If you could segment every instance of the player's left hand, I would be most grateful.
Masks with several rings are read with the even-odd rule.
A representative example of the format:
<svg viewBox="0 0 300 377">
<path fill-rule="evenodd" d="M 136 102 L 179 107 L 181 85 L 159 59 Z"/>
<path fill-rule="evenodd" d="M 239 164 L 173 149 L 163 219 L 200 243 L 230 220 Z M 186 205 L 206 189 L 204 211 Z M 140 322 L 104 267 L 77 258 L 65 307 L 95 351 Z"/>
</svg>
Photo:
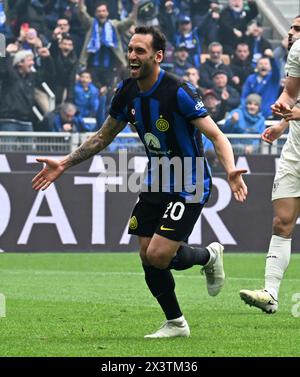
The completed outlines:
<svg viewBox="0 0 300 377">
<path fill-rule="evenodd" d="M 295 105 L 292 109 L 284 114 L 283 117 L 286 121 L 295 120 L 300 120 L 300 108 L 296 106 Z"/>
<path fill-rule="evenodd" d="M 246 199 L 248 191 L 247 187 L 242 177 L 242 174 L 247 173 L 247 169 L 237 169 L 230 171 L 227 178 L 232 191 L 236 200 L 240 202 L 244 202 Z"/>
<path fill-rule="evenodd" d="M 292 110 L 290 106 L 288 104 L 280 102 L 281 101 L 276 101 L 271 107 L 273 114 L 280 116 L 284 118 L 289 115 L 290 115 Z"/>
</svg>

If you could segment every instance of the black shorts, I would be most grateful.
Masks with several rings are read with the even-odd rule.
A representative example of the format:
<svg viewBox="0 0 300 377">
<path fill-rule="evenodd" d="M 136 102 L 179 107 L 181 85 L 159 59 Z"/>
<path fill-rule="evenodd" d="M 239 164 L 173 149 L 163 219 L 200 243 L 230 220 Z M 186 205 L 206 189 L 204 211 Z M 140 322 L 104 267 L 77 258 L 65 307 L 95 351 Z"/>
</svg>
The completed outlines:
<svg viewBox="0 0 300 377">
<path fill-rule="evenodd" d="M 133 210 L 129 225 L 129 233 L 143 237 L 152 237 L 154 233 L 158 234 L 171 240 L 178 241 L 187 241 L 200 214 L 204 204 L 196 203 L 186 203 L 184 198 L 180 197 L 179 195 L 166 193 L 141 193 L 138 201 Z"/>
</svg>

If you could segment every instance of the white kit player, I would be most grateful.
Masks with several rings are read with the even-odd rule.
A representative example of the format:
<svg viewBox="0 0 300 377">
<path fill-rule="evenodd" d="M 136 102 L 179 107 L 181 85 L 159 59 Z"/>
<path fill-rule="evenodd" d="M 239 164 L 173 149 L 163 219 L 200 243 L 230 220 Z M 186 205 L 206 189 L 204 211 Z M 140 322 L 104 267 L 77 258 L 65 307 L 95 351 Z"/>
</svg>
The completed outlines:
<svg viewBox="0 0 300 377">
<path fill-rule="evenodd" d="M 273 220 L 273 232 L 269 246 L 269 250 L 266 258 L 265 275 L 265 288 L 261 290 L 241 290 L 240 295 L 241 299 L 251 306 L 254 306 L 268 313 L 275 313 L 278 308 L 278 299 L 279 287 L 290 260 L 292 235 L 297 219 L 300 214 L 300 117 L 300 106 L 297 102 L 300 90 L 300 39 L 300 15 L 294 19 L 289 32 L 289 52 L 286 67 L 286 73 L 287 75 L 284 90 L 276 102 L 272 107 L 273 113 L 280 115 L 283 119 L 277 124 L 266 129 L 262 135 L 262 139 L 267 142 L 271 143 L 280 137 L 289 125 L 289 135 L 281 153 L 279 165 L 274 181 L 272 195 L 273 209 L 274 213 Z"/>
</svg>

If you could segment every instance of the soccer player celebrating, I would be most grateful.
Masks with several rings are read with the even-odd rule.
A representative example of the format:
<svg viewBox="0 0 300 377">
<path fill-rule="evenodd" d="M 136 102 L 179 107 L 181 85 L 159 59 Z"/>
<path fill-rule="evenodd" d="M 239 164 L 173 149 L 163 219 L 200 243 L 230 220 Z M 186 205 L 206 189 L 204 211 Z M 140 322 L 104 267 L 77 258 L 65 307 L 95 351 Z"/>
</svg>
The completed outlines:
<svg viewBox="0 0 300 377">
<path fill-rule="evenodd" d="M 211 192 L 211 180 L 210 171 L 203 154 L 201 139 L 201 131 L 213 142 L 217 154 L 226 171 L 229 184 L 236 200 L 242 202 L 246 199 L 247 189 L 241 175 L 247 171 L 235 169 L 233 152 L 230 143 L 210 117 L 194 87 L 177 79 L 160 68 L 160 64 L 163 60 L 166 42 L 164 35 L 157 28 L 141 26 L 137 28 L 128 45 L 128 55 L 131 77 L 120 84 L 114 96 L 108 116 L 101 129 L 73 152 L 60 160 L 42 158 L 36 159 L 47 164 L 33 179 L 33 189 L 44 190 L 67 169 L 85 160 L 103 150 L 129 122 L 134 125 L 145 147 L 149 160 L 145 186 L 149 189 L 142 192 L 133 211 L 129 226 L 129 232 L 138 236 L 140 245 L 140 256 L 145 274 L 145 279 L 150 291 L 157 300 L 165 315 L 167 320 L 159 330 L 144 337 L 156 338 L 182 336 L 186 337 L 190 335 L 190 330 L 179 306 L 175 292 L 175 284 L 171 269 L 184 270 L 196 265 L 202 265 L 206 278 L 208 293 L 213 296 L 217 295 L 223 287 L 225 276 L 223 268 L 223 246 L 216 241 L 205 248 L 192 248 L 184 243 L 190 234 Z M 183 162 L 188 157 L 192 160 L 191 168 L 178 168 L 191 178 L 192 184 L 201 186 L 201 194 L 196 203 L 194 192 L 186 187 L 176 190 L 177 184 L 174 177 L 178 171 L 170 174 L 169 184 L 159 179 L 158 190 L 151 190 L 154 177 L 164 171 L 164 165 L 174 157 Z M 196 165 L 197 158 L 202 158 L 202 170 L 197 172 Z"/>
<path fill-rule="evenodd" d="M 288 126 L 290 127 L 288 138 L 283 148 L 280 159 L 279 167 L 274 179 L 272 195 L 273 207 L 274 214 L 273 221 L 273 234 L 270 243 L 266 261 L 265 272 L 265 288 L 262 290 L 240 290 L 240 296 L 248 305 L 257 307 L 268 313 L 275 313 L 278 308 L 278 294 L 281 281 L 289 263 L 291 251 L 291 238 L 298 217 L 300 213 L 300 170 L 299 166 L 300 156 L 300 123 L 291 119 L 296 119 L 295 115 L 300 111 L 299 107 L 295 103 L 298 97 L 300 89 L 300 39 L 300 15 L 294 19 L 288 34 L 289 38 L 289 52 L 286 67 L 287 76 L 284 90 L 276 102 L 272 107 L 273 112 L 283 117 L 279 123 L 266 129 L 262 135 L 262 139 L 267 142 L 271 143 L 282 135 Z"/>
</svg>

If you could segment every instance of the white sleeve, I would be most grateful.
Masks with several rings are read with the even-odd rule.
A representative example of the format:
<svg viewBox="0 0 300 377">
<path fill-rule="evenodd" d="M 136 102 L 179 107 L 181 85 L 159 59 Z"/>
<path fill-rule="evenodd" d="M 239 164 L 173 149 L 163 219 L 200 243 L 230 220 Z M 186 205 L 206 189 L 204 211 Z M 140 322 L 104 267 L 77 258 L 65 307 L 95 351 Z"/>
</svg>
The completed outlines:
<svg viewBox="0 0 300 377">
<path fill-rule="evenodd" d="M 297 40 L 293 45 L 288 55 L 286 67 L 286 72 L 287 76 L 296 77 L 300 77 L 300 40 Z"/>
</svg>

